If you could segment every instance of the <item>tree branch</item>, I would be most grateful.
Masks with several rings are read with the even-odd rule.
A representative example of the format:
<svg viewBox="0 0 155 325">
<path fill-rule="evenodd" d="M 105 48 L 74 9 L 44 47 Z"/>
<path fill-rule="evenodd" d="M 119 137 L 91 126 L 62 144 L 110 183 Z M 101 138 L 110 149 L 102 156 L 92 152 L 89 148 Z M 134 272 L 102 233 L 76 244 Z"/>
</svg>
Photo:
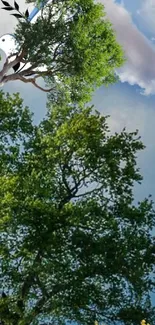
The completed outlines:
<svg viewBox="0 0 155 325">
<path fill-rule="evenodd" d="M 53 61 L 55 61 L 56 58 L 58 53 L 57 52 L 59 48 L 63 43 L 61 41 L 57 46 L 54 51 L 53 57 Z"/>
<path fill-rule="evenodd" d="M 23 76 L 19 74 L 20 75 L 16 74 L 11 74 L 13 75 L 5 76 L 3 77 L 1 81 L 1 82 L 5 83 L 9 82 L 7 81 L 19 80 L 25 83 L 31 83 L 37 88 L 44 92 L 46 92 L 46 93 L 54 90 L 54 87 L 47 89 L 44 88 L 38 85 L 35 80 L 37 78 L 42 76 L 37 76 L 34 78 L 26 78 Z"/>
<path fill-rule="evenodd" d="M 29 291 L 32 286 L 33 283 L 34 285 L 34 280 L 36 275 L 35 274 L 35 266 L 36 262 L 39 263 L 40 263 L 41 258 L 40 257 L 40 251 L 38 251 L 35 258 L 34 257 L 33 266 L 29 273 L 24 281 L 23 285 L 21 289 L 21 298 L 24 299 L 28 295 Z"/>
<path fill-rule="evenodd" d="M 81 194 L 75 195 L 74 198 L 77 198 L 86 196 L 95 192 L 96 191 L 98 191 L 102 189 L 103 187 L 103 185 L 99 186 L 101 187 L 95 188 L 94 189 Z"/>
<path fill-rule="evenodd" d="M 42 87 L 37 84 L 36 85 L 35 79 L 33 79 L 32 84 L 37 88 L 43 91 L 44 92 L 49 92 L 53 90 L 55 89 L 53 87 L 49 89 L 46 89 Z"/>
<path fill-rule="evenodd" d="M 25 83 L 29 83 L 30 82 L 31 83 L 37 88 L 43 91 L 44 92 L 49 92 L 55 89 L 53 87 L 49 89 L 46 89 L 40 86 L 36 83 L 35 78 L 31 78 L 27 79 L 21 76 L 20 76 L 17 78 Z"/>
<path fill-rule="evenodd" d="M 21 61 L 21 60 L 24 56 L 25 54 L 25 50 L 23 49 L 20 55 L 17 56 L 13 61 L 9 62 L 9 58 L 15 55 L 16 54 L 11 55 L 8 57 L 7 58 L 4 64 L 3 68 L 0 72 L 0 82 L 5 82 L 10 81 L 5 78 L 6 77 L 8 76 L 5 76 L 8 71 L 14 66 Z"/>
</svg>

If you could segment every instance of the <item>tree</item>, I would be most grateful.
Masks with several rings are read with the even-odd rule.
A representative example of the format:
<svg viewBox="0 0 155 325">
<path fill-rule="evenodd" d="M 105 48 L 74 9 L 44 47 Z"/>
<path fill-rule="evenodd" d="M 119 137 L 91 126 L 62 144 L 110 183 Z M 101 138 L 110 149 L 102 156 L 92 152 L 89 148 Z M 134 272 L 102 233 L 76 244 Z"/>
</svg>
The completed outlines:
<svg viewBox="0 0 155 325">
<path fill-rule="evenodd" d="M 43 77 L 51 89 L 43 89 L 41 90 L 55 92 L 59 83 L 67 84 L 72 82 L 78 85 L 78 88 L 85 89 L 88 93 L 92 92 L 94 88 L 102 84 L 106 85 L 117 80 L 115 69 L 121 66 L 124 61 L 124 54 L 121 47 L 117 42 L 111 23 L 107 19 L 102 4 L 95 4 L 93 0 L 53 0 L 50 4 L 43 9 L 43 14 L 39 17 L 35 23 L 31 24 L 28 19 L 28 16 L 22 18 L 21 13 L 15 14 L 20 19 L 15 32 L 15 36 L 17 41 L 17 54 L 13 60 L 9 58 L 0 74 L 1 82 L 4 83 L 15 80 L 20 80 L 24 82 L 30 82 L 37 86 L 37 79 Z M 20 63 L 29 64 L 27 69 L 27 65 L 21 70 L 19 70 L 12 74 L 6 74 L 7 69 L 9 63 L 9 68 L 15 66 Z M 4 9 L 15 10 L 11 5 L 9 9 L 7 5 Z M 44 65 L 44 69 L 39 69 Z"/>
<path fill-rule="evenodd" d="M 91 107 L 63 103 L 52 105 L 52 110 L 50 102 L 47 117 L 37 126 L 33 125 L 28 108 L 22 108 L 22 101 L 18 95 L 11 96 L 0 93 L 0 148 L 1 152 L 0 185 L 0 216 L 1 238 L 0 255 L 1 296 L 0 303 L 0 319 L 2 325 L 60 324 L 67 320 L 74 321 L 80 324 L 92 324 L 94 320 L 103 321 L 107 324 L 114 324 L 116 320 L 123 324 L 138 325 L 142 319 L 147 318 L 149 322 L 153 324 L 154 310 L 150 302 L 149 292 L 154 286 L 154 281 L 149 274 L 154 271 L 155 253 L 155 241 L 152 232 L 155 222 L 155 216 L 151 199 L 145 199 L 134 206 L 133 186 L 135 182 L 141 182 L 142 178 L 136 165 L 136 155 L 138 150 L 142 150 L 144 147 L 137 133 L 127 133 L 124 128 L 120 134 L 111 135 L 106 121 L 108 117 L 103 117 Z"/>
</svg>

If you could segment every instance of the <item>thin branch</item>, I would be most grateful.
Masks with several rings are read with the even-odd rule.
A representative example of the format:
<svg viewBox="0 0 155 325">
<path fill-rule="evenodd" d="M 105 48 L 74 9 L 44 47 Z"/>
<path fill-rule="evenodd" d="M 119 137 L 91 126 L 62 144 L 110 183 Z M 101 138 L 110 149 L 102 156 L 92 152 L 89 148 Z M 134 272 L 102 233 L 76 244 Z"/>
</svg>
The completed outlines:
<svg viewBox="0 0 155 325">
<path fill-rule="evenodd" d="M 18 56 L 19 52 L 16 52 L 11 54 L 6 58 L 9 59 L 14 56 Z"/>
<path fill-rule="evenodd" d="M 71 188 L 70 188 L 66 178 L 65 171 L 66 167 L 64 164 L 63 166 L 59 165 L 60 167 L 60 169 L 62 173 L 62 180 L 66 188 L 67 192 L 69 196 L 72 196 L 73 193 L 72 192 Z"/>
<path fill-rule="evenodd" d="M 84 193 L 77 195 L 74 196 L 74 198 L 77 198 L 86 196 L 95 192 L 96 191 L 98 191 L 102 189 L 103 187 L 103 185 L 101 185 L 101 186 L 90 191 L 88 191 Z"/>
<path fill-rule="evenodd" d="M 42 76 L 40 75 L 41 76 L 37 76 L 34 78 L 25 78 L 25 76 L 21 76 L 23 75 L 17 73 L 17 74 L 15 73 L 7 76 L 3 76 L 2 80 L 1 78 L 1 82 L 6 83 L 10 81 L 19 80 L 25 83 L 31 83 L 37 88 L 44 92 L 46 92 L 46 93 L 54 90 L 54 87 L 47 89 L 44 88 L 38 85 L 35 80 L 37 78 Z"/>
<path fill-rule="evenodd" d="M 37 88 L 43 91 L 44 92 L 49 92 L 55 89 L 53 87 L 49 89 L 46 89 L 40 86 L 35 82 L 35 78 L 31 78 L 27 79 L 22 76 L 18 76 L 18 78 L 16 78 L 24 82 L 25 83 L 29 83 L 30 82 L 31 83 Z"/>
<path fill-rule="evenodd" d="M 37 84 L 36 83 L 34 79 L 32 82 L 32 83 L 35 87 L 43 91 L 44 92 L 49 92 L 53 90 L 55 89 L 53 87 L 49 89 L 46 89 L 42 87 Z"/>
<path fill-rule="evenodd" d="M 63 43 L 61 41 L 57 46 L 54 51 L 53 58 L 53 60 L 54 62 L 58 53 L 57 52 L 59 48 Z"/>
</svg>

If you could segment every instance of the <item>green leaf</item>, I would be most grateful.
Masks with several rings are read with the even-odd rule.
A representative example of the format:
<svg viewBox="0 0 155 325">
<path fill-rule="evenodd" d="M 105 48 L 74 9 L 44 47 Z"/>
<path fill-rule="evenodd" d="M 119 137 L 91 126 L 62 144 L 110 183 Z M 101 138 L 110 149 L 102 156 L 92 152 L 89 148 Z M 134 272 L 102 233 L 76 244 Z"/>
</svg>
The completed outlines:
<svg viewBox="0 0 155 325">
<path fill-rule="evenodd" d="M 137 132 L 128 132 L 124 129 L 119 133 L 112 135 L 107 124 L 108 117 L 103 116 L 92 107 L 88 106 L 81 101 L 75 105 L 67 102 L 68 94 L 63 101 L 48 102 L 48 112 L 43 121 L 38 125 L 33 124 L 28 107 L 23 107 L 23 103 L 18 94 L 12 96 L 0 92 L 0 219 L 1 244 L 0 250 L 2 286 L 8 298 L 0 297 L 0 310 L 1 320 L 6 324 L 19 323 L 23 324 L 34 323 L 44 319 L 61 324 L 65 319 L 83 324 L 91 324 L 94 319 L 105 322 L 106 318 L 111 324 L 118 320 L 125 325 L 133 325 L 141 320 L 145 314 L 150 324 L 155 318 L 154 309 L 151 304 L 150 291 L 155 288 L 152 276 L 155 260 L 155 239 L 152 231 L 155 225 L 155 213 L 151 198 L 145 199 L 137 204 L 134 197 L 134 183 L 141 179 L 136 161 L 137 151 L 145 149 Z"/>
<path fill-rule="evenodd" d="M 89 101 L 93 91 L 97 87 L 101 86 L 102 84 L 107 85 L 114 82 L 118 79 L 115 72 L 124 62 L 124 53 L 121 47 L 117 42 L 115 34 L 109 21 L 105 17 L 105 13 L 102 6 L 91 1 L 87 2 L 80 0 L 78 2 L 74 1 L 55 1 L 43 10 L 43 14 L 34 24 L 28 24 L 28 21 L 17 26 L 15 36 L 20 47 L 24 44 L 27 51 L 27 56 L 30 62 L 35 62 L 38 69 L 41 65 L 47 66 L 47 73 L 39 73 L 45 80 L 48 88 L 52 89 L 51 94 L 51 100 L 53 95 L 53 101 L 67 93 L 70 94 L 71 101 L 75 101 L 85 97 Z M 26 12 L 26 18 L 28 18 L 28 12 Z"/>
</svg>

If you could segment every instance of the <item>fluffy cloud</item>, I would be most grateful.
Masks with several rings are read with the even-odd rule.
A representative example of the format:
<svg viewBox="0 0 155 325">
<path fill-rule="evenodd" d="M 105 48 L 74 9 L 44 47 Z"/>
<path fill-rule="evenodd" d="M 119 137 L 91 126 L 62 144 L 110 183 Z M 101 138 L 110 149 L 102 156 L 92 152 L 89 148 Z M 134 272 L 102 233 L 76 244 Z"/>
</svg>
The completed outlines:
<svg viewBox="0 0 155 325">
<path fill-rule="evenodd" d="M 155 25 L 154 21 L 155 15 L 155 0 L 142 0 L 141 8 L 137 11 L 137 14 L 142 18 L 145 25 L 147 29 L 153 33 L 155 33 Z"/>
<path fill-rule="evenodd" d="M 123 82 L 127 82 L 132 85 L 137 85 L 142 88 L 142 92 L 146 95 L 155 94 L 155 50 L 151 42 L 141 33 L 133 22 L 130 14 L 125 8 L 122 4 L 118 4 L 111 0 L 100 0 L 99 2 L 103 3 L 108 16 L 113 25 L 116 32 L 117 38 L 119 43 L 123 46 L 127 60 L 126 64 L 119 71 L 120 80 Z M 155 4 L 155 0 L 146 0 L 146 3 L 150 2 Z M 145 4 L 145 1 L 143 1 L 143 9 Z"/>
<path fill-rule="evenodd" d="M 135 194 L 136 200 L 142 200 L 145 196 L 147 197 L 149 193 L 153 193 L 153 199 L 155 202 L 155 170 L 154 166 L 155 156 L 155 143 L 154 145 L 155 131 L 154 124 L 155 118 L 154 101 L 152 97 L 143 97 L 133 88 L 126 84 L 119 84 L 106 88 L 102 87 L 96 91 L 93 98 L 93 102 L 96 108 L 104 115 L 110 115 L 107 121 L 109 126 L 112 133 L 119 132 L 125 127 L 127 131 L 132 132 L 137 129 L 139 130 L 139 134 L 142 138 L 142 140 L 146 146 L 145 150 L 138 153 L 138 167 L 140 167 L 140 173 L 144 176 L 144 180 L 141 187 L 139 184 L 135 188 Z"/>
</svg>

